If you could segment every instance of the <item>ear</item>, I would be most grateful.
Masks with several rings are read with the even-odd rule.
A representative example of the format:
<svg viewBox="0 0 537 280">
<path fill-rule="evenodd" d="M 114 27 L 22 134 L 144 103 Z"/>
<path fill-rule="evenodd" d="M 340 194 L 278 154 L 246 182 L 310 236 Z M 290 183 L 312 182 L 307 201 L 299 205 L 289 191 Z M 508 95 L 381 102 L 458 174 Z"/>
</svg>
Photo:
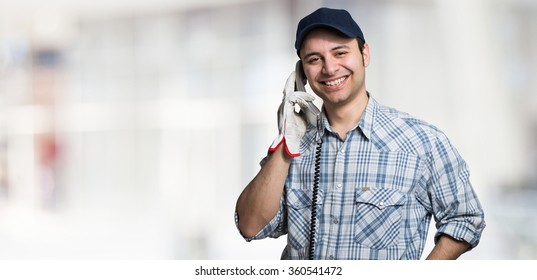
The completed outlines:
<svg viewBox="0 0 537 280">
<path fill-rule="evenodd" d="M 368 43 L 364 43 L 364 47 L 362 51 L 362 55 L 363 63 L 364 67 L 368 67 L 368 66 L 370 62 L 370 52 L 369 48 Z"/>
</svg>

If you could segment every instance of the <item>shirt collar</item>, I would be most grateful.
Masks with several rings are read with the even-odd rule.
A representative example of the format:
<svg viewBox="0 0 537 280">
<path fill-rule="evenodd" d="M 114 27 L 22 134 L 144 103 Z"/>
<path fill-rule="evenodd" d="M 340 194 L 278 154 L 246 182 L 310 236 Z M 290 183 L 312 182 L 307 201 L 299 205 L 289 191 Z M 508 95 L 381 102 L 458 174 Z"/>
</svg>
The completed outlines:
<svg viewBox="0 0 537 280">
<path fill-rule="evenodd" d="M 372 98 L 369 92 L 368 93 L 369 98 L 368 103 L 357 126 L 352 129 L 360 129 L 361 131 L 367 139 L 370 139 L 373 129 L 374 117 L 379 105 L 376 100 Z M 322 121 L 321 119 L 322 127 L 322 134 L 326 130 L 333 133 L 333 131 L 328 121 L 325 111 L 323 106 L 322 113 Z"/>
<path fill-rule="evenodd" d="M 371 139 L 371 137 L 373 129 L 374 119 L 379 105 L 376 100 L 369 96 L 368 104 L 367 105 L 357 126 L 362 132 L 367 139 Z"/>
</svg>

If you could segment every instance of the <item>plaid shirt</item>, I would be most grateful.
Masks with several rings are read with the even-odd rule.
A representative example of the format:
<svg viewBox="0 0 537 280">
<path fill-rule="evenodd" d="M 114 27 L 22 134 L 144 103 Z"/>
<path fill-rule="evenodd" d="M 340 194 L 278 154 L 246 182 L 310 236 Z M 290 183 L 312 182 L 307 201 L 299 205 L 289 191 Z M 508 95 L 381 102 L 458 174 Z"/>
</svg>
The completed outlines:
<svg viewBox="0 0 537 280">
<path fill-rule="evenodd" d="M 435 218 L 437 230 L 435 240 L 442 233 L 467 242 L 474 248 L 477 244 L 485 226 L 483 210 L 470 183 L 467 165 L 445 135 L 435 127 L 389 107 L 382 106 L 371 97 L 358 126 L 348 133 L 344 142 L 331 129 L 327 120 L 323 115 L 323 142 L 322 146 L 315 253 L 315 259 L 420 259 L 423 252 L 431 218 Z M 292 159 L 279 212 L 257 235 L 247 241 L 269 237 L 276 238 L 287 233 L 287 245 L 282 254 L 282 259 L 307 259 L 308 255 L 312 193 L 317 129 L 310 125 L 301 143 L 301 156 Z"/>
</svg>

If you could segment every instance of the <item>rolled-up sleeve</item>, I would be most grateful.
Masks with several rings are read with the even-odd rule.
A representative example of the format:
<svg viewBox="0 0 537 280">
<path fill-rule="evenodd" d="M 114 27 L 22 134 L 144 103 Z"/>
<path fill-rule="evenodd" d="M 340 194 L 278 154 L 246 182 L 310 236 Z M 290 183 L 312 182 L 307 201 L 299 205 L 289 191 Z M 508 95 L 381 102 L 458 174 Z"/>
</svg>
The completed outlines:
<svg viewBox="0 0 537 280">
<path fill-rule="evenodd" d="M 484 212 L 476 193 L 470 182 L 470 174 L 466 163 L 444 134 L 440 133 L 435 144 L 433 146 L 429 158 L 430 163 L 429 166 L 431 174 L 428 186 L 428 191 L 430 195 L 433 213 L 436 224 L 437 232 L 435 236 L 435 243 L 442 234 L 448 235 L 459 241 L 465 241 L 471 245 L 470 250 L 478 245 L 482 233 L 486 225 L 484 217 Z"/>
</svg>

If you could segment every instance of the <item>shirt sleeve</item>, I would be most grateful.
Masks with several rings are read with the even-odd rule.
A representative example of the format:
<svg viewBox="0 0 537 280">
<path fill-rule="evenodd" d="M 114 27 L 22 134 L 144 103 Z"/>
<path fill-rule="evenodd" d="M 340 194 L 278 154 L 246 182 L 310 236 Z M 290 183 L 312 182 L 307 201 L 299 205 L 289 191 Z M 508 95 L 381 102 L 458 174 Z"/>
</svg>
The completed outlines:
<svg viewBox="0 0 537 280">
<path fill-rule="evenodd" d="M 435 243 L 442 234 L 448 235 L 459 241 L 465 241 L 471 245 L 470 250 L 478 245 L 482 232 L 485 227 L 484 212 L 476 194 L 470 182 L 470 174 L 467 165 L 458 152 L 443 133 L 439 133 L 437 140 L 434 144 L 429 155 L 429 165 L 431 177 L 429 178 L 428 191 L 430 195 L 433 214 L 436 222 L 437 232 L 435 235 Z"/>
</svg>

